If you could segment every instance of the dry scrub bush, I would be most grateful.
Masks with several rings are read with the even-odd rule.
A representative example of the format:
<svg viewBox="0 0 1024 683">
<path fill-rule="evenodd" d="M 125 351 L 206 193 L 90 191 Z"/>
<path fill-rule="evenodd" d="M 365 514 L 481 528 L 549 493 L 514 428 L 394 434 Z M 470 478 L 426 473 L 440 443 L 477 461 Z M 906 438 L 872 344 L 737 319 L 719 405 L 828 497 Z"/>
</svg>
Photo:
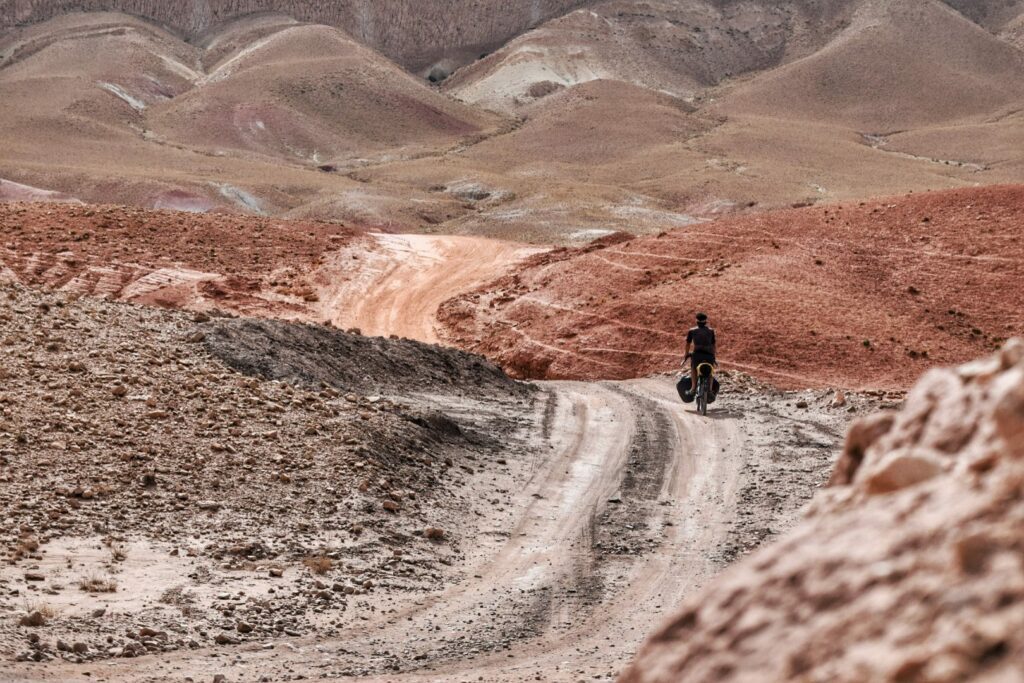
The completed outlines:
<svg viewBox="0 0 1024 683">
<path fill-rule="evenodd" d="M 96 575 L 90 575 L 79 582 L 79 587 L 82 591 L 92 593 L 112 593 L 117 591 L 117 584 L 116 580 L 110 577 L 103 577 Z"/>
<path fill-rule="evenodd" d="M 314 574 L 321 575 L 325 574 L 333 568 L 333 560 L 325 556 L 316 556 L 314 557 L 308 557 L 303 560 L 303 564 L 313 572 Z"/>
</svg>

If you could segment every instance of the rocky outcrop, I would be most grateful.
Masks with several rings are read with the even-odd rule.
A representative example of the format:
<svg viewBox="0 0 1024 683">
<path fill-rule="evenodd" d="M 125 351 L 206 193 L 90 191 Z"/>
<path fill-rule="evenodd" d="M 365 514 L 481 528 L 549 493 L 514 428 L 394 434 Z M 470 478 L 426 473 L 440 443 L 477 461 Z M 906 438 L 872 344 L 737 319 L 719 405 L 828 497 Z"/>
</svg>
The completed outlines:
<svg viewBox="0 0 1024 683">
<path fill-rule="evenodd" d="M 431 64 L 443 58 L 453 59 L 456 63 L 477 57 L 481 51 L 490 51 L 518 33 L 571 9 L 586 4 L 586 0 L 429 0 L 342 0 L 335 2 L 316 0 L 0 0 L 0 28 L 40 21 L 71 11 L 120 11 L 152 19 L 189 35 L 196 35 L 230 19 L 261 12 L 284 13 L 300 20 L 326 24 L 343 28 L 359 39 L 413 70 L 429 69 Z"/>
<path fill-rule="evenodd" d="M 1024 342 L 1010 341 L 997 356 L 956 369 L 932 371 L 921 380 L 900 412 L 864 420 L 852 428 L 829 488 L 814 501 L 806 519 L 792 534 L 729 571 L 692 600 L 647 643 L 621 683 L 657 683 L 703 681 L 1018 681 L 1024 679 Z"/>
</svg>

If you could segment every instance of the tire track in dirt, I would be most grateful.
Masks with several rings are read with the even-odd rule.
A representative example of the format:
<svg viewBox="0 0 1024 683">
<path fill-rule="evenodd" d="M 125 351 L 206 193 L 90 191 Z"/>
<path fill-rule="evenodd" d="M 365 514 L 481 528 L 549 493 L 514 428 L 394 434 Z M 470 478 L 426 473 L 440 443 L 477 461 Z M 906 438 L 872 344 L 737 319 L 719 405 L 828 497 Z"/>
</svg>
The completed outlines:
<svg viewBox="0 0 1024 683">
<path fill-rule="evenodd" d="M 502 534 L 466 541 L 475 548 L 463 569 L 466 578 L 435 595 L 411 597 L 393 611 L 369 615 L 364 626 L 347 630 L 339 640 L 294 640 L 290 648 L 247 652 L 245 662 L 234 666 L 232 678 L 300 671 L 310 674 L 310 648 L 314 647 L 330 661 L 318 675 L 343 675 L 369 681 L 476 679 L 506 681 L 532 678 L 534 670 L 557 672 L 563 662 L 590 669 L 622 665 L 625 653 L 607 649 L 608 642 L 633 647 L 648 632 L 651 604 L 673 605 L 676 597 L 708 574 L 700 549 L 726 532 L 728 525 L 694 519 L 692 524 L 666 526 L 656 513 L 663 508 L 667 518 L 683 513 L 687 496 L 736 480 L 730 476 L 700 479 L 699 453 L 721 443 L 739 444 L 728 422 L 693 422 L 643 384 L 550 383 L 554 409 L 539 403 L 532 427 L 540 426 L 550 411 L 551 437 L 544 440 L 536 430 L 528 449 L 545 454 L 530 477 L 528 463 L 523 463 L 524 484 L 515 496 L 516 521 Z M 652 543 L 642 552 L 608 552 L 600 539 L 613 537 L 628 525 L 645 528 Z M 153 680 L 179 680 L 182 675 L 204 675 L 201 651 L 168 659 L 174 677 L 153 672 Z M 92 666 L 93 675 L 128 681 L 139 671 L 137 662 L 113 661 Z M 608 502 L 615 496 L 630 500 L 627 506 Z M 615 506 L 614 518 L 604 517 Z M 732 492 L 721 490 L 724 501 Z M 562 680 L 555 674 L 544 680 Z"/>
</svg>

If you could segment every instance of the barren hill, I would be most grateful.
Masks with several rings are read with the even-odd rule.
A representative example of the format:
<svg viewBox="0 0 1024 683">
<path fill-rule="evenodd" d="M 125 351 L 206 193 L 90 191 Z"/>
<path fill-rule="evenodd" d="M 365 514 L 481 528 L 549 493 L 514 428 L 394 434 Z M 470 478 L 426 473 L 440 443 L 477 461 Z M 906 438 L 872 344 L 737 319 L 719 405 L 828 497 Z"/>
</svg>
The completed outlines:
<svg viewBox="0 0 1024 683">
<path fill-rule="evenodd" d="M 442 312 L 452 342 L 488 355 L 522 376 L 548 378 L 632 377 L 679 367 L 685 334 L 698 310 L 708 311 L 721 336 L 720 357 L 725 366 L 747 370 L 787 386 L 899 387 L 936 362 L 949 364 L 995 347 L 1008 337 L 1024 332 L 1017 292 L 1024 277 L 1020 210 L 1024 188 L 1016 186 L 924 194 L 885 200 L 761 214 L 692 226 L 651 237 L 612 236 L 581 250 L 558 251 L 536 257 L 527 268 L 446 304 Z"/>
<path fill-rule="evenodd" d="M 440 60 L 451 60 L 453 66 L 495 47 L 525 29 L 574 7 L 585 4 L 586 0 L 531 0 L 527 2 L 504 0 L 433 0 L 427 3 L 416 0 L 346 0 L 319 3 L 315 0 L 171 0 L 3 0 L 0 4 L 0 28 L 42 21 L 67 12 L 82 11 L 120 11 L 153 20 L 190 36 L 200 34 L 232 19 L 263 12 L 283 13 L 302 21 L 325 24 L 340 27 L 414 71 L 426 68 Z"/>
<path fill-rule="evenodd" d="M 345 165 L 353 158 L 420 153 L 445 146 L 497 123 L 497 118 L 479 113 L 430 91 L 421 82 L 336 29 L 323 26 L 287 25 L 224 56 L 194 81 L 189 91 L 167 102 L 157 102 L 145 119 L 156 135 L 175 140 L 187 140 L 190 146 L 215 150 L 231 149 L 254 152 L 274 158 L 290 158 L 316 166 Z"/>
<path fill-rule="evenodd" d="M 1024 12 L 1024 3 L 1020 0 L 943 0 L 944 3 L 955 9 L 973 21 L 990 30 L 997 32 L 1002 30 L 1019 19 Z"/>
<path fill-rule="evenodd" d="M 232 25 L 226 43 L 214 43 L 214 62 L 204 67 L 205 52 L 150 24 L 118 13 L 60 17 L 0 39 L 0 129 L 5 139 L 1 177 L 47 190 L 66 189 L 81 199 L 194 210 L 225 208 L 252 213 L 280 213 L 328 194 L 334 197 L 361 185 L 331 171 L 336 157 L 343 163 L 373 155 L 411 155 L 456 144 L 463 136 L 476 135 L 500 123 L 496 117 L 472 110 L 438 94 L 377 53 L 353 41 L 337 29 L 299 25 L 292 21 L 261 24 L 252 35 Z"/>
<path fill-rule="evenodd" d="M 991 117 L 1013 110 L 1024 97 L 1024 54 L 935 0 L 912 3 L 863 2 L 848 27 L 812 55 L 741 85 L 719 102 L 716 108 L 732 114 L 751 114 L 829 122 L 868 133 L 885 133 L 939 123 L 953 123 L 972 117 Z"/>
<path fill-rule="evenodd" d="M 1024 129 L 1018 124 L 1024 54 L 1011 43 L 1020 20 L 1010 6 L 991 4 L 967 17 L 936 0 L 909 5 L 862 0 L 729 3 L 616 0 L 607 2 L 492 5 L 424 4 L 417 10 L 392 3 L 366 4 L 364 18 L 376 16 L 415 45 L 434 45 L 402 22 L 447 29 L 430 14 L 447 9 L 515 38 L 493 53 L 459 70 L 438 90 L 424 76 L 443 77 L 461 61 L 445 60 L 413 75 L 357 27 L 300 21 L 307 16 L 292 6 L 254 14 L 239 6 L 187 41 L 166 26 L 120 13 L 70 13 L 0 33 L 0 180 L 31 189 L 33 196 L 203 211 L 217 210 L 358 222 L 401 230 L 501 236 L 510 241 L 577 244 L 621 228 L 644 234 L 733 212 L 925 190 L 1024 180 Z M 18 5 L 27 17 L 43 16 L 57 5 Z M 357 5 L 333 5 L 324 11 L 346 13 Z"/>
<path fill-rule="evenodd" d="M 807 54 L 823 44 L 847 21 L 853 2 L 810 3 L 800 2 L 731 4 L 704 0 L 695 2 L 616 0 L 602 2 L 557 18 L 511 41 L 492 55 L 459 71 L 444 87 L 456 97 L 494 109 L 510 111 L 537 100 L 553 90 L 597 79 L 618 80 L 688 98 L 729 78 L 766 69 Z"/>
</svg>

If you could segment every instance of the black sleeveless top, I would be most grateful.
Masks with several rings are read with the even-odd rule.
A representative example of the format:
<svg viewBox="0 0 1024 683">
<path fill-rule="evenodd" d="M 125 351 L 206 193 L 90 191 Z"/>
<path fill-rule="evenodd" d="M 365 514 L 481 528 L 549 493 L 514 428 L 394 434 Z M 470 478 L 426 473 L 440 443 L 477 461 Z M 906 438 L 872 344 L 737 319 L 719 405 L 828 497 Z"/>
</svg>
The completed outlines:
<svg viewBox="0 0 1024 683">
<path fill-rule="evenodd" d="M 694 346 L 694 352 L 716 354 L 716 339 L 714 330 L 706 326 L 698 326 L 689 331 L 687 337 L 687 343 L 693 342 Z"/>
</svg>

